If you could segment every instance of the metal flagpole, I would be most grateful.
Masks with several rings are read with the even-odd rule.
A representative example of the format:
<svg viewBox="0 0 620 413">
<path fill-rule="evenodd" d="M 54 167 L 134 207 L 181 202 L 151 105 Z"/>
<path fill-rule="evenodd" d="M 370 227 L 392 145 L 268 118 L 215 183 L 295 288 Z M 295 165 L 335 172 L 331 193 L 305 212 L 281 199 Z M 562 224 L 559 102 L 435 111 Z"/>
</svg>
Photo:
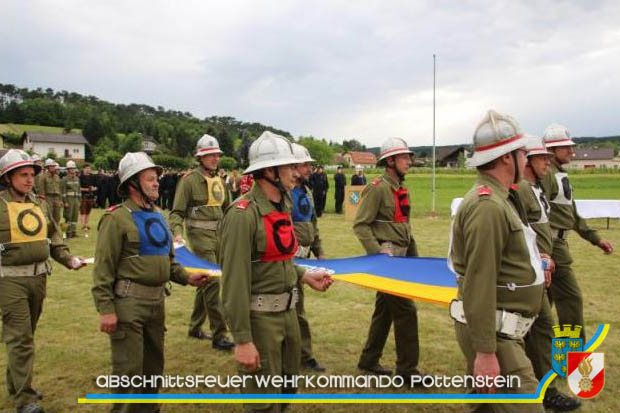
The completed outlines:
<svg viewBox="0 0 620 413">
<path fill-rule="evenodd" d="M 433 218 L 437 216 L 436 209 L 436 56 L 437 55 L 433 54 L 433 139 L 432 162 L 432 206 L 431 217 Z"/>
</svg>

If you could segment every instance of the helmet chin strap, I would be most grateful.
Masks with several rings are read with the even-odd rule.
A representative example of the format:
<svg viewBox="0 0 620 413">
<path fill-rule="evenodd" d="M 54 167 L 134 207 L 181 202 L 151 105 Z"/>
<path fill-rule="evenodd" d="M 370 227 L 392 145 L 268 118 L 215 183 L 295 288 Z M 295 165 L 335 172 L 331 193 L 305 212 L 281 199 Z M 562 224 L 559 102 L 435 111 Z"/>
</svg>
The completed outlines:
<svg viewBox="0 0 620 413">
<path fill-rule="evenodd" d="M 263 174 L 263 178 L 282 193 L 286 193 L 286 189 L 283 186 L 280 180 L 279 172 L 277 168 L 278 167 L 273 167 L 276 179 L 275 180 L 270 178 Z"/>
<path fill-rule="evenodd" d="M 400 172 L 394 165 L 394 167 L 390 166 L 386 159 L 386 169 L 393 169 L 395 173 L 398 177 L 400 182 L 404 181 L 405 175 Z"/>
<path fill-rule="evenodd" d="M 133 177 L 132 177 L 129 182 L 130 187 L 131 186 L 138 191 L 141 197 L 143 202 L 148 209 L 153 209 L 155 202 L 150 199 L 143 190 L 138 180 Z"/>
<path fill-rule="evenodd" d="M 516 154 L 516 150 L 515 150 L 511 152 L 512 157 L 514 166 L 514 173 L 513 182 L 514 184 L 518 183 L 519 179 L 519 172 L 517 158 Z"/>
<path fill-rule="evenodd" d="M 527 164 L 526 164 L 531 170 L 537 181 L 540 181 L 540 177 L 538 174 L 530 161 L 531 158 L 529 156 L 527 159 Z"/>
</svg>

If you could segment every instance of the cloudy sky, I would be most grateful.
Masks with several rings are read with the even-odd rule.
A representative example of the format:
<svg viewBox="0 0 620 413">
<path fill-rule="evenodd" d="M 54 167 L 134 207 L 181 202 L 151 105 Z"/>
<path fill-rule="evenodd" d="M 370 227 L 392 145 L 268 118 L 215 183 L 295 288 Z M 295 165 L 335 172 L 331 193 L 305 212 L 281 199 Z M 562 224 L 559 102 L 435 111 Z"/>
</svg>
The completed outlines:
<svg viewBox="0 0 620 413">
<path fill-rule="evenodd" d="M 620 134 L 618 111 L 620 92 L 620 2 L 616 1 L 342 1 L 100 1 L 39 1 L 3 0 L 0 30 L 0 82 L 30 88 L 45 87 L 94 95 L 115 103 L 142 103 L 190 112 L 197 116 L 223 115 L 269 124 L 295 134 L 337 140 L 355 138 L 372 147 L 388 136 L 401 136 L 412 145 L 432 144 L 432 54 L 437 54 L 437 144 L 468 143 L 475 126 L 489 107 L 512 114 L 526 131 L 540 135 L 547 124 L 556 121 L 566 124 L 575 136 L 603 136 Z"/>
</svg>

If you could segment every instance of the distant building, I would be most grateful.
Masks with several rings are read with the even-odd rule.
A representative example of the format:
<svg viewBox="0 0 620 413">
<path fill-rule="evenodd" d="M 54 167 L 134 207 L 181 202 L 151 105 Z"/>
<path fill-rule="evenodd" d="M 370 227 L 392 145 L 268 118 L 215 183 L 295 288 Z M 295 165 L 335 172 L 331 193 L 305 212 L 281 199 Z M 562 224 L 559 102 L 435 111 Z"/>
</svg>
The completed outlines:
<svg viewBox="0 0 620 413">
<path fill-rule="evenodd" d="M 618 169 L 620 166 L 620 158 L 614 156 L 614 148 L 577 148 L 569 165 L 570 168 L 580 169 L 597 168 L 603 167 L 613 169 Z"/>
<path fill-rule="evenodd" d="M 143 135 L 142 140 L 142 150 L 148 154 L 152 154 L 158 150 L 157 142 L 155 141 L 153 137 L 147 135 Z"/>
<path fill-rule="evenodd" d="M 442 147 L 436 148 L 436 160 L 437 166 L 452 168 L 456 168 L 459 167 L 458 162 L 459 158 L 462 154 L 464 160 L 467 157 L 468 153 L 464 146 L 454 146 L 452 147 Z"/>
<path fill-rule="evenodd" d="M 53 152 L 59 157 L 63 157 L 67 159 L 71 159 L 77 161 L 83 161 L 85 158 L 85 147 L 88 142 L 82 135 L 74 134 L 53 134 L 38 132 L 24 132 L 22 136 L 22 143 L 23 149 L 37 154 L 43 158 L 49 153 Z"/>
<path fill-rule="evenodd" d="M 363 168 L 371 168 L 376 166 L 377 160 L 376 156 L 371 152 L 348 151 L 344 153 L 335 155 L 333 160 L 334 164 L 344 164 L 353 167 L 360 164 Z"/>
</svg>

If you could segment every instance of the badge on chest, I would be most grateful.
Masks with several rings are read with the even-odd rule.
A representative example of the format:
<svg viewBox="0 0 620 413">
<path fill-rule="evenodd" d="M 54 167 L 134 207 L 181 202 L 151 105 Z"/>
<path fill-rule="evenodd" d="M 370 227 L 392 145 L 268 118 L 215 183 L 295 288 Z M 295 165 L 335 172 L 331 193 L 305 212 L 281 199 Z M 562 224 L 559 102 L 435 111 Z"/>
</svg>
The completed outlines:
<svg viewBox="0 0 620 413">
<path fill-rule="evenodd" d="M 207 188 L 207 193 L 208 197 L 207 206 L 222 206 L 225 198 L 225 190 L 222 181 L 219 177 L 205 177 Z"/>
<path fill-rule="evenodd" d="M 282 261 L 290 259 L 293 257 L 298 247 L 298 243 L 294 233 L 292 221 L 289 214 L 284 212 L 272 212 L 262 217 L 264 229 L 266 234 L 266 244 L 264 253 L 261 259 L 262 262 L 277 261 Z"/>
<path fill-rule="evenodd" d="M 291 193 L 293 201 L 293 212 L 292 216 L 294 222 L 307 222 L 311 221 L 312 216 L 313 212 L 313 206 L 309 194 L 300 187 L 297 187 L 293 189 Z"/>
<path fill-rule="evenodd" d="M 133 211 L 132 216 L 135 224 L 138 230 L 140 242 L 139 255 L 168 255 L 170 252 L 172 237 L 164 218 L 161 213 L 157 212 L 143 211 Z"/>
<path fill-rule="evenodd" d="M 32 203 L 7 202 L 10 227 L 11 243 L 21 243 L 45 240 L 47 237 L 47 222 L 43 213 L 39 206 Z"/>
<path fill-rule="evenodd" d="M 408 222 L 410 211 L 410 206 L 407 188 L 402 187 L 395 191 L 393 191 L 394 201 L 395 205 L 394 222 L 400 223 L 404 223 Z"/>
</svg>

